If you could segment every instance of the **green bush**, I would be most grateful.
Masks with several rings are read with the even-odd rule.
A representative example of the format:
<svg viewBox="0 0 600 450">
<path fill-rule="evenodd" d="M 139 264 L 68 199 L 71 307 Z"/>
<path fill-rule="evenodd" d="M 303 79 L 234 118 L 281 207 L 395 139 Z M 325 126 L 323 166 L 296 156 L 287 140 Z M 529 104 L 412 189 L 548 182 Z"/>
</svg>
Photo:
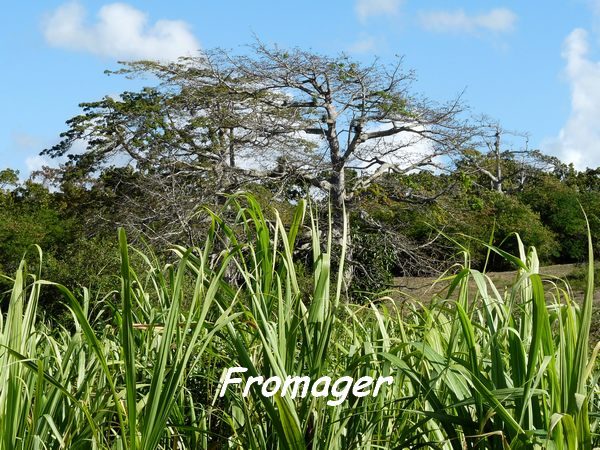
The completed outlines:
<svg viewBox="0 0 600 450">
<path fill-rule="evenodd" d="M 555 233 L 559 248 L 557 262 L 582 262 L 586 260 L 587 256 L 585 228 L 586 224 L 580 205 L 584 205 L 589 218 L 596 253 L 599 249 L 596 237 L 600 231 L 600 225 L 598 218 L 600 211 L 600 206 L 597 193 L 593 194 L 579 193 L 576 188 L 560 181 L 553 177 L 548 176 L 543 178 L 536 184 L 530 186 L 518 197 L 540 216 L 542 222 Z"/>
</svg>

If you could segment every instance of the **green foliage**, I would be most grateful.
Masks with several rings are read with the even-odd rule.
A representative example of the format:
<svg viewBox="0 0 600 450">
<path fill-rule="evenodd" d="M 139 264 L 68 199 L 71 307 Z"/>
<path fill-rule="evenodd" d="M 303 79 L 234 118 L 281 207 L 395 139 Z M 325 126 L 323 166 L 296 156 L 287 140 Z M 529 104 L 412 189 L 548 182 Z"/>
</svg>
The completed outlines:
<svg viewBox="0 0 600 450">
<path fill-rule="evenodd" d="M 550 261 L 559 254 L 559 246 L 554 234 L 540 219 L 539 215 L 513 197 L 490 192 L 487 196 L 487 204 L 484 208 L 486 218 L 483 225 L 484 233 L 475 234 L 475 229 L 466 230 L 466 234 L 470 233 L 486 241 L 494 230 L 494 244 L 499 246 L 509 252 L 515 254 L 518 250 L 512 237 L 515 232 L 525 241 L 537 248 L 538 256 L 545 264 Z M 581 216 L 581 211 L 577 211 L 578 215 Z M 499 263 L 496 267 L 503 267 Z"/>
<path fill-rule="evenodd" d="M 0 189 L 6 193 L 8 187 L 14 187 L 18 186 L 19 182 L 19 172 L 15 170 L 11 169 L 5 169 L 0 171 Z"/>
<path fill-rule="evenodd" d="M 119 257 L 118 246 L 114 239 L 98 236 L 88 239 L 80 238 L 66 245 L 62 253 L 58 254 L 49 253 L 46 258 L 45 271 L 48 277 L 59 282 L 74 291 L 79 291 L 85 287 L 103 295 L 114 290 L 118 287 L 118 280 L 115 276 L 119 267 Z M 88 255 L 94 255 L 93 260 Z"/>
<path fill-rule="evenodd" d="M 75 194 L 52 193 L 46 187 L 30 180 L 22 184 L 17 181 L 13 188 L 2 193 L 2 202 L 0 206 L 0 274 L 8 275 L 16 270 L 23 255 L 36 244 L 45 250 L 45 257 L 42 262 L 44 273 L 52 279 L 74 290 L 80 291 L 83 287 L 91 288 L 101 296 L 113 290 L 118 283 L 115 276 L 119 261 L 117 248 L 112 234 L 106 239 L 98 228 L 92 237 L 80 221 L 84 220 L 80 215 L 84 210 L 67 196 Z M 61 306 L 61 296 L 54 291 L 44 290 L 38 300 L 49 318 L 57 319 L 65 313 L 65 309 Z M 1 281 L 3 293 L 8 287 L 9 283 Z M 82 202 L 89 200 L 90 196 L 78 199 Z M 7 295 L 2 293 L 0 298 L 6 301 Z M 90 255 L 96 256 L 90 260 Z"/>
<path fill-rule="evenodd" d="M 541 220 L 556 234 L 560 247 L 559 253 L 561 262 L 580 262 L 585 260 L 587 255 L 585 233 L 585 220 L 580 212 L 580 204 L 584 204 L 589 215 L 592 228 L 592 234 L 595 238 L 600 228 L 597 217 L 600 212 L 600 205 L 593 195 L 587 194 L 581 195 L 577 190 L 553 177 L 547 176 L 527 189 L 520 195 L 521 199 L 540 215 Z"/>
<path fill-rule="evenodd" d="M 98 321 L 86 289 L 77 296 L 64 287 L 40 280 L 39 273 L 29 275 L 25 262 L 16 270 L 8 309 L 0 324 L 0 365 L 0 449 L 51 448 L 145 449 L 192 448 L 382 449 L 387 448 L 494 449 L 590 449 L 598 445 L 595 355 L 588 357 L 594 277 L 591 242 L 587 292 L 580 308 L 560 283 L 544 283 L 534 248 L 527 252 L 517 237 L 518 257 L 491 246 L 491 250 L 519 268 L 512 287 L 502 294 L 485 274 L 465 265 L 449 278 L 448 292 L 426 304 L 398 305 L 372 302 L 366 307 L 343 302 L 343 266 L 333 274 L 330 264 L 331 240 L 323 249 L 318 245 L 319 225 L 309 210 L 314 282 L 307 298 L 300 289 L 294 263 L 294 248 L 307 211 L 301 202 L 287 229 L 277 215 L 271 224 L 253 197 L 231 198 L 229 203 L 238 216 L 227 221 L 215 215 L 203 248 L 176 249 L 177 261 L 164 267 L 139 252 L 147 267 L 140 273 L 131 267 L 130 256 L 138 252 L 128 247 L 123 230 L 119 233 L 120 289 L 97 306 L 111 310 L 109 317 Z M 328 397 L 266 397 L 253 387 L 248 397 L 231 385 L 223 398 L 217 397 L 219 375 L 224 368 L 237 366 L 249 368 L 241 377 L 298 375 L 342 377 L 391 376 L 394 381 L 376 396 L 349 397 L 338 406 L 327 405 Z M 41 289 L 58 288 L 69 306 L 74 327 L 50 329 L 35 316 Z M 210 248 L 228 242 L 215 259 Z"/>
<path fill-rule="evenodd" d="M 14 272 L 23 256 L 34 244 L 39 245 L 51 254 L 59 254 L 64 247 L 65 243 L 70 241 L 72 234 L 72 223 L 64 219 L 60 211 L 56 206 L 54 199 L 50 192 L 41 185 L 26 181 L 24 185 L 17 184 L 13 190 L 1 193 L 2 199 L 0 206 L 0 274 L 6 274 Z M 45 297 L 42 301 L 48 307 L 53 301 Z M 8 287 L 5 282 L 0 282 L 2 292 Z M 6 294 L 0 293 L 0 299 L 7 300 Z"/>
<path fill-rule="evenodd" d="M 385 263 L 373 266 L 386 272 L 395 259 L 392 272 L 410 274 L 408 270 L 402 270 L 402 260 L 409 260 L 412 265 L 426 272 L 425 267 L 436 265 L 428 255 L 438 261 L 437 265 L 447 266 L 460 247 L 469 249 L 473 266 L 481 268 L 486 259 L 487 251 L 480 246 L 478 242 L 488 242 L 493 235 L 493 244 L 511 252 L 517 252 L 512 236 L 517 233 L 538 249 L 539 258 L 545 263 L 552 261 L 560 255 L 560 246 L 552 227 L 547 225 L 537 212 L 521 201 L 519 197 L 476 188 L 460 173 L 449 176 L 424 172 L 407 176 L 389 176 L 361 196 L 361 207 L 382 229 L 377 231 L 380 247 L 385 248 L 386 233 L 393 233 L 397 236 Z M 501 258 L 493 258 L 490 268 L 503 269 L 508 267 Z M 421 252 L 413 250 L 412 255 L 423 255 L 412 260 L 405 249 L 419 248 L 428 244 Z M 447 194 L 434 197 L 445 188 Z M 405 195 L 406 191 L 413 192 L 412 198 Z M 377 252 L 378 248 L 369 248 L 370 252 Z M 581 217 L 580 211 L 570 211 Z M 438 231 L 445 236 L 436 238 Z M 579 224 L 585 227 L 585 222 Z"/>
<path fill-rule="evenodd" d="M 352 228 L 352 245 L 356 248 L 353 257 L 353 262 L 356 266 L 355 271 L 356 278 L 353 283 L 352 288 L 352 296 L 357 300 L 362 297 L 370 298 L 373 294 L 389 288 L 392 283 L 392 277 L 398 265 L 398 257 L 397 250 L 394 246 L 392 241 L 384 238 L 381 232 L 374 232 L 368 229 Z"/>
</svg>

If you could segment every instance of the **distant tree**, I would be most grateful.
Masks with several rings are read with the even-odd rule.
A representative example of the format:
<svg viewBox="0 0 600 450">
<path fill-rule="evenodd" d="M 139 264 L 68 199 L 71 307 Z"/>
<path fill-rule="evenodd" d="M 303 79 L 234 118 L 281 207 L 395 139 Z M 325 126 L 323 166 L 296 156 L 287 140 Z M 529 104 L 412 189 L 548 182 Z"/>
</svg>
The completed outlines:
<svg viewBox="0 0 600 450">
<path fill-rule="evenodd" d="M 520 200 L 528 205 L 540 215 L 542 222 L 556 234 L 560 245 L 559 262 L 580 262 L 585 260 L 587 256 L 587 240 L 585 219 L 581 209 L 581 204 L 586 209 L 592 230 L 592 238 L 598 251 L 598 241 L 596 237 L 600 229 L 600 205 L 597 198 L 597 194 L 589 192 L 580 193 L 577 186 L 558 179 L 554 176 L 548 175 L 531 185 L 519 195 Z"/>
<path fill-rule="evenodd" d="M 557 158 L 546 155 L 538 150 L 528 148 L 528 136 L 523 133 L 510 132 L 503 129 L 499 123 L 485 119 L 481 119 L 477 135 L 473 140 L 477 147 L 463 151 L 460 156 L 460 160 L 457 165 L 464 173 L 479 179 L 482 186 L 489 185 L 490 189 L 499 193 L 514 193 L 523 190 L 526 183 L 533 182 L 540 173 L 546 173 L 555 169 L 562 164 Z M 502 142 L 507 136 L 513 139 L 506 144 Z M 522 143 L 518 145 L 513 138 L 518 138 Z M 483 151 L 478 150 L 478 148 L 488 149 Z"/>
<path fill-rule="evenodd" d="M 600 167 L 595 169 L 587 168 L 584 171 L 576 172 L 576 175 L 571 177 L 571 185 L 575 185 L 580 192 L 595 193 L 600 193 Z"/>
<path fill-rule="evenodd" d="M 8 168 L 0 171 L 0 190 L 5 192 L 12 187 L 16 187 L 19 183 L 19 171 L 12 169 Z"/>
<path fill-rule="evenodd" d="M 86 195 L 97 209 L 94 218 L 125 226 L 155 243 L 177 243 L 198 244 L 198 235 L 193 232 L 198 210 L 202 205 L 220 203 L 223 193 L 232 192 L 252 180 L 244 169 L 238 167 L 238 158 L 249 154 L 256 155 L 255 164 L 260 164 L 259 155 L 272 147 L 285 153 L 302 147 L 306 141 L 289 136 L 283 137 L 270 123 L 252 124 L 252 110 L 260 111 L 267 118 L 275 115 L 283 121 L 285 113 L 271 108 L 270 113 L 248 96 L 243 97 L 228 91 L 218 79 L 207 77 L 201 88 L 189 88 L 187 78 L 180 80 L 167 67 L 182 69 L 188 64 L 165 66 L 150 61 L 131 65 L 129 70 L 141 70 L 142 65 L 148 73 L 172 74 L 174 78 L 164 79 L 157 88 L 145 88 L 138 92 L 125 92 L 117 99 L 108 96 L 99 101 L 80 104 L 84 112 L 68 121 L 69 129 L 61 135 L 62 141 L 42 153 L 54 157 L 66 156 L 67 160 L 58 170 L 46 169 L 42 175 L 60 185 L 62 190 L 72 192 L 91 191 Z M 73 144 L 85 141 L 86 152 L 73 152 Z M 192 75 L 199 78 L 204 76 L 202 71 Z"/>
</svg>

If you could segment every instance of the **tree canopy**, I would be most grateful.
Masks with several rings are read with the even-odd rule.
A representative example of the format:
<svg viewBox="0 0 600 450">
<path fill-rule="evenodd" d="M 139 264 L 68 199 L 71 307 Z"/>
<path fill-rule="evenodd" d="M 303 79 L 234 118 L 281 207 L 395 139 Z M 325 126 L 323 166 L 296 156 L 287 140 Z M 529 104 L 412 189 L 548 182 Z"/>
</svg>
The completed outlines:
<svg viewBox="0 0 600 450">
<path fill-rule="evenodd" d="M 235 185 L 249 179 L 294 180 L 330 193 L 338 208 L 387 172 L 408 173 L 416 169 L 441 166 L 441 156 L 459 153 L 470 139 L 473 131 L 461 115 L 464 109 L 458 98 L 442 105 L 410 92 L 413 73 L 403 70 L 401 59 L 390 67 L 375 61 L 369 65 L 359 64 L 346 56 L 328 57 L 297 49 L 288 51 L 257 44 L 250 55 L 234 56 L 222 50 L 208 52 L 197 58 L 183 58 L 175 63 L 164 64 L 147 61 L 129 63 L 117 73 L 128 76 L 152 76 L 159 81 L 158 86 L 135 93 L 125 92 L 117 99 L 107 97 L 99 101 L 82 104 L 83 113 L 71 119 L 60 143 L 44 152 L 53 157 L 68 154 L 70 159 L 64 169 L 79 176 L 92 173 L 103 166 L 118 161 L 135 163 L 142 172 L 160 166 L 182 174 L 191 173 L 202 178 L 211 173 L 218 188 Z M 87 150 L 80 154 L 68 153 L 78 139 L 86 142 Z M 347 170 L 357 170 L 362 176 L 348 184 Z"/>
<path fill-rule="evenodd" d="M 308 195 L 315 204 L 331 201 L 334 239 L 341 239 L 339 213 L 343 204 L 350 213 L 351 225 L 346 267 L 359 272 L 357 284 L 369 289 L 385 283 L 392 274 L 434 273 L 456 256 L 456 242 L 473 252 L 476 261 L 483 261 L 486 252 L 461 235 L 465 234 L 486 242 L 494 232 L 494 243 L 509 246 L 507 236 L 515 230 L 536 245 L 543 259 L 562 261 L 580 260 L 583 250 L 569 237 L 581 221 L 576 220 L 572 206 L 583 198 L 592 206 L 599 185 L 596 171 L 578 172 L 555 158 L 529 148 L 526 135 L 509 133 L 497 122 L 486 118 L 472 119 L 458 96 L 442 103 L 413 92 L 414 73 L 404 68 L 401 57 L 389 66 L 376 60 L 364 65 L 344 55 L 327 56 L 300 49 L 287 50 L 258 43 L 240 55 L 218 49 L 169 63 L 150 61 L 129 62 L 109 75 L 142 78 L 151 86 L 81 104 L 82 113 L 66 121 L 68 127 L 56 145 L 43 151 L 46 156 L 66 158 L 58 169 L 46 169 L 44 175 L 58 184 L 58 193 L 91 236 L 114 232 L 115 226 L 125 226 L 133 240 L 139 238 L 162 249 L 174 244 L 195 245 L 201 243 L 208 218 L 205 208 L 219 209 L 228 195 L 241 190 L 253 192 L 265 205 L 277 203 L 284 212 L 299 198 Z M 5 171 L 1 182 L 9 188 L 15 181 L 15 174 Z"/>
</svg>

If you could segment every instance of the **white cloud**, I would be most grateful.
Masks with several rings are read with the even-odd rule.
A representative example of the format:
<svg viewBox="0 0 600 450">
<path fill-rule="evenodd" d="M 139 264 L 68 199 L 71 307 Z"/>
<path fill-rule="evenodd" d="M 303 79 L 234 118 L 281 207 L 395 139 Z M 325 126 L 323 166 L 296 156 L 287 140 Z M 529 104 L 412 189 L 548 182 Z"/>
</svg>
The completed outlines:
<svg viewBox="0 0 600 450">
<path fill-rule="evenodd" d="M 38 155 L 34 155 L 26 158 L 25 160 L 25 164 L 28 172 L 30 173 L 35 171 L 40 170 L 45 166 L 50 166 L 52 165 L 50 161 L 43 157 Z"/>
<path fill-rule="evenodd" d="M 348 47 L 348 51 L 352 53 L 369 53 L 374 51 L 377 47 L 377 41 L 374 37 L 364 33 L 360 33 L 358 40 Z"/>
<path fill-rule="evenodd" d="M 435 155 L 435 143 L 419 134 L 411 132 L 402 132 L 365 142 L 355 154 L 356 159 L 351 162 L 351 167 L 359 169 L 363 174 L 374 173 L 378 168 L 380 164 L 368 165 L 376 159 L 383 162 L 395 165 L 398 169 L 410 172 L 416 171 L 415 166 L 422 168 L 427 167 L 426 158 L 437 164 L 441 164 L 440 159 L 431 155 Z M 390 124 L 381 123 L 370 127 L 368 131 L 381 131 L 390 128 Z M 404 123 L 419 133 L 427 129 L 420 124 Z"/>
<path fill-rule="evenodd" d="M 422 26 L 428 31 L 439 32 L 470 33 L 481 31 L 485 31 L 499 33 L 503 33 L 513 31 L 518 16 L 511 10 L 504 8 L 498 8 L 485 13 L 474 15 L 469 15 L 462 10 L 450 11 L 438 11 L 422 12 L 420 18 Z"/>
<path fill-rule="evenodd" d="M 402 0 L 357 0 L 355 6 L 356 14 L 359 20 L 363 22 L 372 17 L 384 15 L 393 15 L 397 14 Z"/>
<path fill-rule="evenodd" d="M 27 132 L 15 131 L 11 135 L 12 144 L 11 147 L 15 154 L 19 155 L 19 159 L 15 161 L 15 168 L 19 169 L 21 176 L 21 180 L 25 180 L 33 171 L 41 170 L 43 166 L 57 167 L 58 161 L 43 157 L 39 155 L 39 151 L 48 146 L 48 142 L 41 137 Z"/>
<path fill-rule="evenodd" d="M 600 62 L 591 60 L 589 55 L 590 47 L 588 33 L 582 29 L 574 29 L 565 40 L 562 56 L 566 61 L 566 75 L 571 91 L 571 110 L 570 115 L 557 137 L 546 141 L 543 145 L 545 151 L 556 155 L 565 162 L 572 162 L 579 169 L 600 166 L 600 123 L 598 119 L 600 115 Z"/>
<path fill-rule="evenodd" d="M 74 1 L 62 5 L 52 12 L 45 21 L 43 31 L 46 40 L 51 46 L 87 52 L 98 55 L 121 59 L 146 59 L 173 60 L 181 56 L 193 54 L 199 50 L 200 46 L 186 22 L 174 20 L 159 20 L 152 24 L 148 24 L 148 14 L 124 3 L 112 3 L 101 7 L 97 14 L 96 23 L 87 23 L 86 18 L 86 11 L 80 3 Z"/>
<path fill-rule="evenodd" d="M 29 150 L 39 148 L 41 144 L 39 138 L 29 133 L 23 132 L 13 132 L 11 138 L 16 147 L 20 150 Z"/>
</svg>

